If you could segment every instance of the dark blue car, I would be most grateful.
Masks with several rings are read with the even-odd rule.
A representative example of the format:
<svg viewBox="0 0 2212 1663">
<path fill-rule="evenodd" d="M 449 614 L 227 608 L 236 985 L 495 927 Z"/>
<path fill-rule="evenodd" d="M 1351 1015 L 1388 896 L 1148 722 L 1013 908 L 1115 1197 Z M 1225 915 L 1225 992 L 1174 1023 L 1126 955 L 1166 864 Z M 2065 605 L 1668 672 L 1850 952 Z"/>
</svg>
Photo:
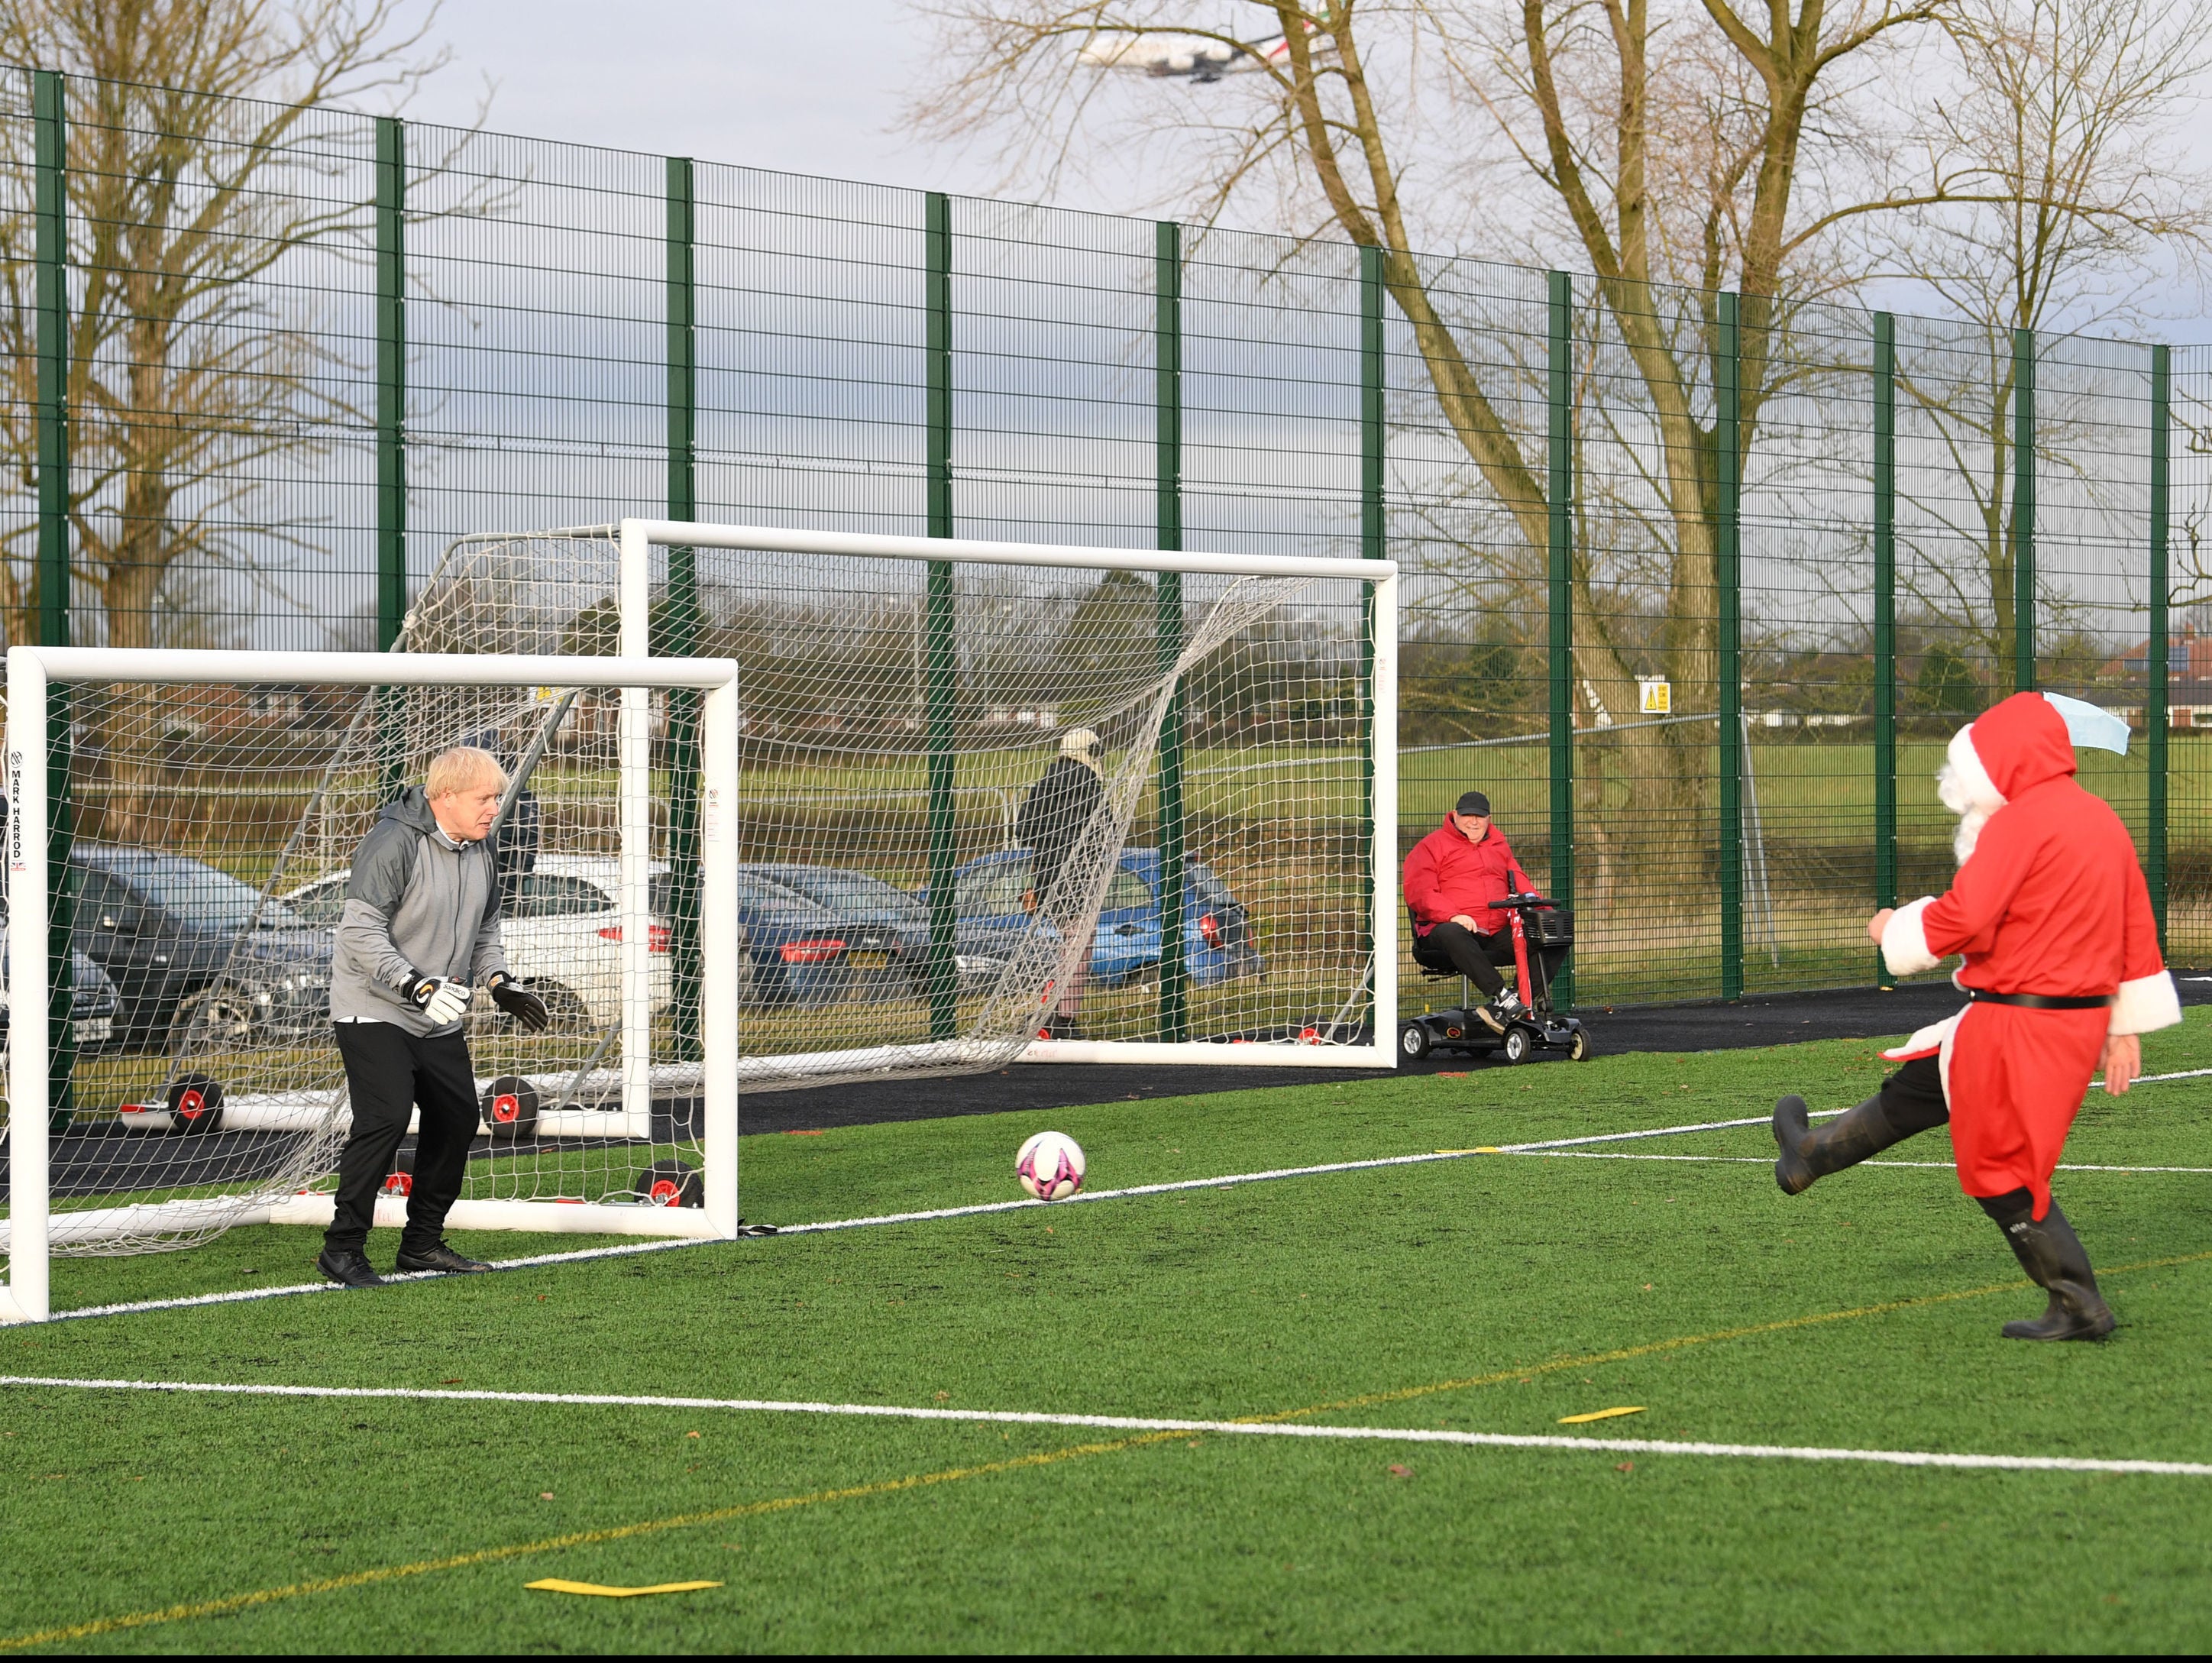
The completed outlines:
<svg viewBox="0 0 2212 1663">
<path fill-rule="evenodd" d="M 895 931 L 854 929 L 830 911 L 751 869 L 740 868 L 735 874 L 738 917 L 744 946 L 744 999 L 748 1003 L 811 1006 L 833 1002 L 848 992 L 854 971 L 869 964 L 878 953 L 888 963 L 898 947 Z M 655 879 L 654 908 L 659 916 L 669 916 L 666 879 Z"/>
<path fill-rule="evenodd" d="M 1103 905 L 1089 971 L 1091 980 L 1105 984 L 1124 984 L 1158 974 L 1162 955 L 1162 911 L 1159 896 L 1160 860 L 1157 849 L 1124 849 Z M 1192 983 L 1205 985 L 1263 973 L 1266 961 L 1253 945 L 1249 912 L 1204 861 L 1186 861 L 1184 899 L 1184 956 Z M 1017 931 L 1028 926 L 1022 900 L 1033 884 L 1030 851 L 1017 849 L 987 856 L 961 866 L 956 873 L 956 908 L 963 925 Z"/>
<path fill-rule="evenodd" d="M 842 927 L 866 939 L 856 950 L 862 957 L 854 968 L 874 967 L 896 976 L 915 997 L 926 996 L 929 921 L 927 900 L 883 879 L 854 868 L 803 864 L 758 863 L 741 868 L 793 891 L 837 917 Z M 963 993 L 991 988 L 1024 938 L 1023 928 L 1000 928 L 963 917 L 956 922 L 954 952 L 958 985 Z M 892 938 L 887 957 L 880 938 L 887 934 Z"/>
</svg>

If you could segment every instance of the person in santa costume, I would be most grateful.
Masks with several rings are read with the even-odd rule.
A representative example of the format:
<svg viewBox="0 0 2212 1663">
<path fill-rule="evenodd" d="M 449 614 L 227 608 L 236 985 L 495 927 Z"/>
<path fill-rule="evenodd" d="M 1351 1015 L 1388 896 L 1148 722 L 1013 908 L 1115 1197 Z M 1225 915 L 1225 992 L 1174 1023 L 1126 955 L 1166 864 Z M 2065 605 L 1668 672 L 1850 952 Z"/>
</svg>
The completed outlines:
<svg viewBox="0 0 2212 1663">
<path fill-rule="evenodd" d="M 1904 1064 L 1874 1096 L 1813 1130 L 1803 1099 L 1785 1096 L 1774 1111 L 1778 1184 L 1790 1195 L 1948 1118 L 1960 1185 L 2000 1227 L 2023 1269 L 2050 1296 L 2042 1317 L 2005 1324 L 2005 1337 L 2043 1340 L 2101 1338 L 2116 1326 L 2080 1241 L 2049 1190 L 2064 1141 L 2094 1074 L 2101 1068 L 2108 1093 L 2124 1094 L 2141 1070 L 2139 1035 L 2181 1020 L 2177 990 L 2162 962 L 2147 885 L 2126 828 L 2109 805 L 2079 785 L 2069 718 L 2117 725 L 2116 719 L 2080 703 L 2024 692 L 2001 702 L 1953 737 L 1938 783 L 1942 801 L 1962 818 L 1954 846 L 1960 865 L 1949 892 L 1875 913 L 1868 927 L 1892 973 L 1910 976 L 1963 954 L 1954 980 L 1970 1000 L 1965 1009 L 1884 1055 Z"/>
</svg>

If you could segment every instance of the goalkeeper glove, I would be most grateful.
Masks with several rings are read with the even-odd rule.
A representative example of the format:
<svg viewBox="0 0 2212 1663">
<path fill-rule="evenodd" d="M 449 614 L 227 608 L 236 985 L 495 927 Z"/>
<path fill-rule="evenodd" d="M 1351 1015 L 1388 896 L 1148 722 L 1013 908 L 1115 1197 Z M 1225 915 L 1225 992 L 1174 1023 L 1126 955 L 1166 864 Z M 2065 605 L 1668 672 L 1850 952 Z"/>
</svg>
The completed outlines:
<svg viewBox="0 0 2212 1663">
<path fill-rule="evenodd" d="M 487 984 L 496 1004 L 527 1030 L 533 1033 L 544 1032 L 550 1025 L 550 1013 L 543 1000 L 501 971 L 495 973 L 488 979 Z"/>
<path fill-rule="evenodd" d="M 436 1026 L 442 1026 L 458 1020 L 466 1009 L 473 991 L 466 983 L 452 978 L 418 977 L 406 990 L 407 996 Z"/>
</svg>

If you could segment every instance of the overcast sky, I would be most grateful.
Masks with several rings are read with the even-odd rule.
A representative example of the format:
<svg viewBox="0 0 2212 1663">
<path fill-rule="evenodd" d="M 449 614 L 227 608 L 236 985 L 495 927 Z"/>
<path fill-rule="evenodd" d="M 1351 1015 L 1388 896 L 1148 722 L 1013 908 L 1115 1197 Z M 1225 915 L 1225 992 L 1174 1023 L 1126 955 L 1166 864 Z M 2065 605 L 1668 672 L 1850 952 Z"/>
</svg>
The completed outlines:
<svg viewBox="0 0 2212 1663">
<path fill-rule="evenodd" d="M 407 109 L 415 119 L 460 123 L 470 119 L 487 76 L 495 84 L 487 125 L 495 131 L 884 184 L 980 192 L 990 184 L 981 170 L 912 143 L 893 131 L 896 111 L 928 30 L 895 0 L 447 0 L 433 34 L 453 47 L 456 58 Z"/>
<path fill-rule="evenodd" d="M 493 85 L 487 126 L 496 131 L 881 184 L 988 196 L 997 184 L 988 164 L 921 144 L 897 131 L 897 112 L 929 47 L 930 27 L 898 0 L 446 0 L 431 37 L 452 46 L 455 62 L 431 81 L 405 112 L 418 119 L 459 124 L 471 119 L 488 81 Z M 1892 283 L 1869 292 L 1869 302 L 1941 315 L 1950 309 L 1916 283 Z M 2154 278 L 2149 310 L 2197 325 L 2197 289 Z M 1131 201 L 1111 201 L 1072 180 L 1058 199 L 1059 205 L 1110 212 L 1131 212 L 1138 195 L 1131 180 Z"/>
</svg>

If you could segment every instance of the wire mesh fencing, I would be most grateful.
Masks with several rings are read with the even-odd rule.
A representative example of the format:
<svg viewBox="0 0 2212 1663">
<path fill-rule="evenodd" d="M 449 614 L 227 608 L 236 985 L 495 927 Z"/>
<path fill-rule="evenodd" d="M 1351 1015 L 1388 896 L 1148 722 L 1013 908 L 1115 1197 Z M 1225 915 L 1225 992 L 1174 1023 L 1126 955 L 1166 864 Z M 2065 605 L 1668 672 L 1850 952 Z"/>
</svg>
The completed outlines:
<svg viewBox="0 0 2212 1663">
<path fill-rule="evenodd" d="M 1880 972 L 1859 928 L 1874 905 L 1942 886 L 1951 856 L 1930 777 L 1948 732 L 2015 687 L 2049 686 L 2124 711 L 2139 737 L 2129 757 L 2084 756 L 2084 774 L 2136 831 L 2177 959 L 2212 953 L 2212 832 L 2198 748 L 2212 715 L 2212 614 L 2203 546 L 2212 497 L 2212 356 L 1964 322 L 1630 285 L 1486 263 L 775 174 L 723 164 L 0 70 L 0 192 L 12 375 L 1 403 L 0 608 L 11 642 L 384 648 L 459 536 L 605 522 L 626 515 L 1133 547 L 1389 557 L 1403 565 L 1401 848 L 1430 830 L 1461 789 L 1488 789 L 1526 867 L 1577 911 L 1573 996 L 1607 1002 L 1863 984 Z M 838 783 L 761 763 L 761 857 L 791 858 Z M 1232 884 L 1257 929 L 1294 941 L 1304 890 L 1261 862 Z M 1025 786 L 1012 777 L 961 785 L 977 854 L 1014 824 Z M 865 859 L 822 831 L 821 862 L 915 892 L 911 861 Z M 1264 759 L 1191 755 L 1191 803 L 1250 801 L 1202 772 Z M 1316 686 L 1361 629 L 1306 620 Z M 767 561 L 731 581 L 805 598 L 816 575 Z M 1316 824 L 1340 807 L 1319 765 L 1295 777 Z M 1163 1023 L 1158 992 L 1135 990 L 1115 1031 Z M 837 596 L 848 628 L 910 596 Z M 975 708 L 1045 709 L 996 690 L 977 661 Z"/>
</svg>

